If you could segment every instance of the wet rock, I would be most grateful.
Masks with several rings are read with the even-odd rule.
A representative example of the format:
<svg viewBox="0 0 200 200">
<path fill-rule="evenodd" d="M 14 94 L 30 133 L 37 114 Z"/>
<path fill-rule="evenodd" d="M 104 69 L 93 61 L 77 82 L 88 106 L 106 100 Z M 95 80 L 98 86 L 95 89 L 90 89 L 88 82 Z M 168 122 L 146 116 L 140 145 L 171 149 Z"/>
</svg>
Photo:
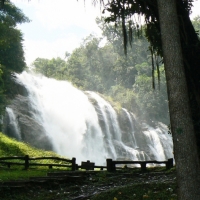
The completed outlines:
<svg viewBox="0 0 200 200">
<path fill-rule="evenodd" d="M 35 112 L 38 112 L 35 110 L 29 104 L 29 102 L 28 97 L 19 94 L 10 102 L 12 103 L 8 106 L 12 111 L 15 117 L 16 121 L 17 127 L 13 127 L 16 125 L 10 123 L 10 117 L 8 112 L 5 114 L 3 132 L 7 135 L 31 144 L 31 145 L 41 149 L 48 150 L 53 150 L 52 144 L 50 141 L 50 139 L 46 134 L 42 125 L 37 122 L 34 117 Z M 20 135 L 21 136 L 16 136 L 16 134 L 14 134 L 14 130 L 18 127 L 18 131 Z"/>
</svg>

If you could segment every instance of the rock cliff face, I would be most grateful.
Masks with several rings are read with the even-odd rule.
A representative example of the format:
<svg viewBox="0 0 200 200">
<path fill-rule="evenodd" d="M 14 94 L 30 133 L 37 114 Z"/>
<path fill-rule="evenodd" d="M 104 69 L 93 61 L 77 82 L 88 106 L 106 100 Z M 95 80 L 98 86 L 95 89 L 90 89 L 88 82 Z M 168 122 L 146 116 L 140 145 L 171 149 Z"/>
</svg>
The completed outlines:
<svg viewBox="0 0 200 200">
<path fill-rule="evenodd" d="M 129 160 L 132 156 L 132 149 L 137 150 L 136 155 L 142 160 L 159 160 L 158 154 L 156 153 L 157 149 L 155 148 L 160 148 L 162 154 L 167 158 L 173 157 L 172 154 L 172 143 L 169 138 L 167 126 L 161 123 L 157 122 L 153 122 L 150 126 L 144 122 L 142 123 L 131 113 L 124 109 L 122 109 L 117 112 L 117 116 L 121 133 L 121 140 L 124 145 L 121 145 L 121 143 L 113 138 L 113 142 L 119 159 L 125 159 Z M 106 127 L 104 119 L 102 118 L 102 114 L 97 104 L 95 103 L 94 105 L 99 114 L 98 113 L 99 118 L 99 122 L 104 133 L 106 133 Z M 105 136 L 104 140 L 108 151 L 111 152 L 110 148 L 110 144 L 108 141 L 108 136 Z M 112 135 L 116 134 L 111 126 L 110 128 Z M 111 121 L 108 123 L 112 126 L 113 122 Z M 127 151 L 127 147 L 130 147 L 130 151 Z M 93 99 L 92 102 L 95 102 Z"/>
<path fill-rule="evenodd" d="M 4 121 L 3 132 L 9 136 L 25 142 L 30 144 L 35 147 L 47 150 L 53 150 L 53 147 L 51 142 L 48 136 L 47 136 L 43 127 L 37 120 L 35 120 L 34 116 L 38 111 L 31 106 L 29 98 L 27 89 L 22 85 L 16 82 L 16 85 L 18 89 L 18 93 L 14 99 L 13 99 L 8 107 L 12 113 L 10 113 L 8 109 L 4 118 Z M 13 120 L 12 116 L 13 114 L 14 118 Z"/>
<path fill-rule="evenodd" d="M 96 93 L 92 92 L 83 92 L 76 89 L 71 84 L 50 79 L 37 77 L 29 74 L 23 74 L 16 83 L 18 86 L 18 93 L 7 108 L 7 112 L 4 118 L 4 133 L 19 140 L 29 143 L 34 146 L 42 149 L 55 151 L 60 154 L 66 156 L 78 157 L 82 160 L 100 160 L 95 163 L 103 164 L 106 158 L 134 160 L 164 160 L 173 157 L 172 151 L 172 140 L 168 133 L 167 127 L 161 123 L 155 123 L 151 126 L 141 121 L 135 117 L 133 113 L 129 113 L 126 109 L 115 111 L 111 105 Z M 48 89 L 51 84 L 51 90 Z"/>
</svg>

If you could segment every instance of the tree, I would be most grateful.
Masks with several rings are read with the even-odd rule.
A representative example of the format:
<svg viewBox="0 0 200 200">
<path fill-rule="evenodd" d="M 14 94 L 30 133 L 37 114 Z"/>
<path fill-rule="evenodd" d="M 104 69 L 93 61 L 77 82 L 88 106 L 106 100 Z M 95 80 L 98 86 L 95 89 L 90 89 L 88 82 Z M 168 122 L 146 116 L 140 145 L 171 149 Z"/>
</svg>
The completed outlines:
<svg viewBox="0 0 200 200">
<path fill-rule="evenodd" d="M 140 64 L 147 61 L 150 54 L 148 50 L 148 42 L 145 37 L 143 33 L 138 37 L 137 31 L 133 28 L 132 33 L 133 41 L 131 44 L 132 48 L 128 46 L 126 51 L 126 55 L 124 54 L 123 41 L 122 29 L 120 25 L 121 25 L 121 21 L 117 22 L 114 26 L 114 24 L 109 24 L 105 22 L 105 18 L 100 18 L 102 19 L 97 18 L 96 21 L 98 25 L 102 31 L 102 35 L 107 38 L 108 44 L 109 44 L 113 45 L 113 50 L 118 56 L 117 55 L 118 58 L 115 63 L 115 66 L 113 70 L 116 72 L 117 82 L 122 84 L 124 86 L 131 89 L 135 81 L 135 74 L 137 73 L 135 67 L 138 64 Z"/>
<path fill-rule="evenodd" d="M 200 31 L 200 16 L 199 15 L 197 16 L 193 19 L 192 23 L 196 32 L 197 32 L 197 33 L 199 37 Z"/>
<path fill-rule="evenodd" d="M 181 46 L 179 29 L 177 13 L 176 8 L 176 4 L 175 0 L 157 0 L 158 5 L 161 33 L 162 43 L 164 62 L 168 92 L 170 117 L 172 134 L 173 134 L 174 152 L 176 162 L 176 166 L 178 186 L 178 198 L 181 200 L 195 200 L 200 199 L 200 193 L 198 181 L 199 167 L 199 162 L 196 145 L 194 145 L 196 141 L 190 108 L 189 99 L 186 80 Z"/>
<path fill-rule="evenodd" d="M 22 33 L 16 28 L 17 24 L 27 22 L 29 22 L 29 19 L 13 4 L 9 1 L 7 0 L 4 5 L 4 6 L 0 8 L 0 64 L 0 118 L 5 108 L 6 102 L 13 94 L 14 93 L 14 89 L 12 83 L 12 79 L 14 71 L 15 72 L 21 72 L 26 66 L 24 58 L 24 54 L 22 42 L 23 42 Z"/>
<path fill-rule="evenodd" d="M 136 100 L 137 104 L 142 112 L 139 114 L 143 116 L 143 118 L 149 122 L 155 121 L 159 121 L 169 125 L 169 122 L 168 99 L 166 87 L 166 80 L 165 75 L 164 66 L 160 67 L 160 80 L 158 84 L 155 84 L 155 89 L 152 89 L 152 85 L 151 66 L 147 62 L 143 62 L 145 63 L 135 65 L 138 72 L 137 71 L 138 75 L 135 78 L 135 83 L 133 86 L 133 90 L 137 96 Z M 154 73 L 155 78 L 159 77 L 158 76 L 157 72 L 155 69 Z"/>
<path fill-rule="evenodd" d="M 50 59 L 41 58 L 37 58 L 32 64 L 32 66 L 35 72 L 40 73 L 46 76 L 47 77 L 51 77 L 57 79 L 62 79 L 64 74 L 64 72 L 66 68 L 66 64 L 65 60 L 62 60 L 62 59 L 58 57 L 59 58 L 53 58 L 49 60 Z"/>
</svg>

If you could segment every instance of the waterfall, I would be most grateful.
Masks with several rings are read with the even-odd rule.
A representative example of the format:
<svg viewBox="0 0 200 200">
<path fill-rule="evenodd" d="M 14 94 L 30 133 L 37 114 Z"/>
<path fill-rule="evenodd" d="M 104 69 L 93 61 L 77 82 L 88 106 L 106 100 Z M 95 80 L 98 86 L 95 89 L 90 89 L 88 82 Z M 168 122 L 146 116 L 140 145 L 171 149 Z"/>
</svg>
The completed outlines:
<svg viewBox="0 0 200 200">
<path fill-rule="evenodd" d="M 135 120 L 133 114 L 124 109 L 121 110 L 121 114 L 115 111 L 113 107 L 108 102 L 95 92 L 88 91 L 84 92 L 76 88 L 70 83 L 66 81 L 59 81 L 30 73 L 24 72 L 21 74 L 16 74 L 16 81 L 27 89 L 27 96 L 25 97 L 19 95 L 18 99 L 26 98 L 27 109 L 30 110 L 27 118 L 42 126 L 42 130 L 40 134 L 37 130 L 32 131 L 32 139 L 26 142 L 31 143 L 34 138 L 34 134 L 38 133 L 40 137 L 49 139 L 53 150 L 59 154 L 70 158 L 75 156 L 78 162 L 89 160 L 99 165 L 105 164 L 106 158 L 136 160 L 151 160 L 149 159 L 164 160 L 173 157 L 172 152 L 173 147 L 171 138 L 167 133 L 167 129 L 165 125 L 160 123 L 154 128 L 146 124 L 141 124 Z M 20 106 L 14 106 L 10 105 L 7 109 L 13 108 L 13 112 L 20 113 Z M 19 120 L 19 124 L 23 127 L 29 123 L 25 124 L 27 120 Z M 40 146 L 44 143 L 39 140 L 35 144 L 40 143 Z M 24 129 L 23 135 L 25 138 L 27 134 Z M 26 113 L 21 114 L 25 119 Z"/>
<path fill-rule="evenodd" d="M 22 137 L 21 139 L 20 129 L 18 125 L 18 121 L 17 118 L 14 113 L 12 109 L 7 107 L 6 110 L 9 119 L 8 120 L 8 124 L 7 129 L 10 129 L 6 132 L 8 132 L 9 136 L 13 137 L 20 141 L 21 141 Z"/>
<path fill-rule="evenodd" d="M 129 140 L 132 141 L 133 144 L 132 144 L 134 148 L 137 148 L 137 145 L 135 137 L 135 132 L 134 128 L 133 119 L 131 118 L 131 114 L 124 108 L 121 109 L 126 113 L 128 120 L 131 131 L 130 129 L 129 134 Z"/>
</svg>

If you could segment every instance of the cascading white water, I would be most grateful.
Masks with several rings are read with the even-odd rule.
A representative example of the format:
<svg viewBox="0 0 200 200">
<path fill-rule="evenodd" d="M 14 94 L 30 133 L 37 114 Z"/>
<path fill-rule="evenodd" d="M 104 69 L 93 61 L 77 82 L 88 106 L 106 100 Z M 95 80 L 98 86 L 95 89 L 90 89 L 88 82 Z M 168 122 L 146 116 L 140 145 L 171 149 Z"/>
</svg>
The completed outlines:
<svg viewBox="0 0 200 200">
<path fill-rule="evenodd" d="M 85 93 L 75 88 L 68 81 L 59 81 L 41 76 L 31 74 L 31 73 L 24 72 L 21 74 L 17 74 L 17 81 L 24 85 L 28 92 L 28 98 L 31 106 L 34 111 L 32 114 L 34 118 L 39 124 L 43 126 L 46 135 L 50 138 L 55 152 L 70 158 L 71 157 L 76 157 L 78 162 L 89 160 L 101 165 L 105 164 L 106 158 L 140 160 L 151 159 L 151 155 L 158 160 L 165 160 L 172 157 L 172 140 L 158 128 L 158 130 L 148 127 L 148 130 L 139 132 L 135 132 L 133 125 L 133 116 L 128 111 L 124 109 L 131 132 L 127 134 L 128 138 L 132 144 L 131 146 L 123 142 L 122 135 L 122 131 L 119 123 L 117 114 L 110 104 L 97 94 L 93 92 L 87 92 Z M 163 147 L 167 140 L 169 145 L 164 146 L 170 150 L 163 149 Z M 151 149 L 151 153 L 147 152 L 147 149 Z"/>
<path fill-rule="evenodd" d="M 77 157 L 78 161 L 85 160 L 86 158 L 90 160 L 94 160 L 98 163 L 102 163 L 105 159 L 105 154 L 103 146 L 103 139 L 101 129 L 98 123 L 98 118 L 94 108 L 88 100 L 87 96 L 82 92 L 72 86 L 69 82 L 63 81 L 57 81 L 53 79 L 49 79 L 45 77 L 34 76 L 25 72 L 17 76 L 18 80 L 25 85 L 29 93 L 29 98 L 31 103 L 36 110 L 38 110 L 34 117 L 42 124 L 47 134 L 51 139 L 54 149 L 59 154 L 70 157 Z M 83 140 L 87 142 L 83 144 Z M 86 137 L 88 139 L 83 139 Z"/>
<path fill-rule="evenodd" d="M 131 114 L 124 108 L 121 109 L 126 113 L 128 120 L 130 124 L 131 129 L 129 137 L 130 141 L 134 142 L 133 143 L 133 145 L 136 149 L 137 147 L 137 145 L 135 137 L 135 132 L 132 117 L 131 119 Z"/>
<path fill-rule="evenodd" d="M 166 127 L 167 126 L 163 127 L 163 124 L 160 123 L 160 127 L 155 129 L 147 125 L 146 125 L 149 131 L 149 134 L 151 142 L 150 143 L 151 149 L 155 149 L 153 150 L 156 151 L 156 156 L 157 160 L 158 160 L 162 159 L 163 161 L 166 157 L 168 158 L 173 157 L 173 144 L 171 140 L 172 139 L 170 134 L 166 134 L 168 131 Z M 170 142 L 165 142 L 165 141 L 169 141 Z"/>
<path fill-rule="evenodd" d="M 21 140 L 20 128 L 19 128 L 18 124 L 17 119 L 12 109 L 10 108 L 6 108 L 6 112 L 8 113 L 9 119 L 9 123 L 8 127 L 9 125 L 11 129 L 12 127 L 12 136 L 19 140 Z"/>
<path fill-rule="evenodd" d="M 117 154 L 114 145 L 114 140 L 121 141 L 121 134 L 119 126 L 117 119 L 117 116 L 115 111 L 112 107 L 111 105 L 98 95 L 96 93 L 87 91 L 89 92 L 86 92 L 89 94 L 91 98 L 95 99 L 97 101 L 97 105 L 96 110 L 98 114 L 98 115 L 102 115 L 103 120 L 105 124 L 105 129 L 103 133 L 104 134 L 106 134 L 107 141 L 110 148 L 113 159 L 115 159 L 117 158 Z M 107 156 L 109 156 L 108 154 Z"/>
</svg>

